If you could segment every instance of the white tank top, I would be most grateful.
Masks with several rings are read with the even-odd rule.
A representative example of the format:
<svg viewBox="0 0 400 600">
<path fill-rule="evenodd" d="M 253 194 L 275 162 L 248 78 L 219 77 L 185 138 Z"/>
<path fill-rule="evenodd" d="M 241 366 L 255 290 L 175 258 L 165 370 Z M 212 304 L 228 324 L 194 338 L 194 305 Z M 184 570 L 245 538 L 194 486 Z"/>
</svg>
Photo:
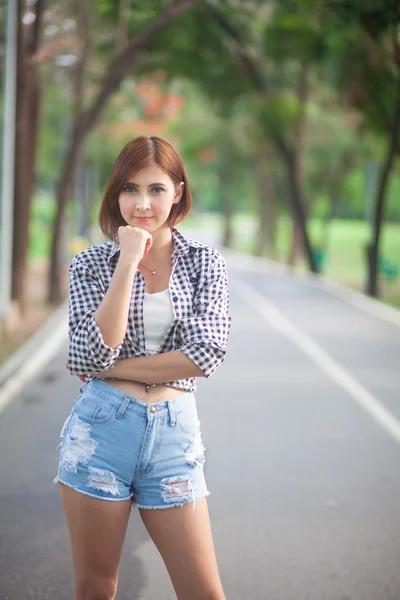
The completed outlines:
<svg viewBox="0 0 400 600">
<path fill-rule="evenodd" d="M 174 315 L 169 288 L 165 289 L 167 290 L 151 294 L 145 292 L 144 297 L 143 313 L 145 336 L 145 343 L 146 351 L 148 350 L 152 353 L 159 350 L 166 334 L 170 326 L 174 319 Z"/>
</svg>

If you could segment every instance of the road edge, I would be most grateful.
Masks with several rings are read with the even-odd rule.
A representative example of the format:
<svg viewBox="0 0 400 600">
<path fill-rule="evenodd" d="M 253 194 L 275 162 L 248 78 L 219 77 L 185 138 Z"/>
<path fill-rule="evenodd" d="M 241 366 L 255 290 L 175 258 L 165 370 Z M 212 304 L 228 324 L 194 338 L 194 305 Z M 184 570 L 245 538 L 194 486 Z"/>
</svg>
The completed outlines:
<svg viewBox="0 0 400 600">
<path fill-rule="evenodd" d="M 266 273 L 273 273 L 295 277 L 310 285 L 313 285 L 334 296 L 376 317 L 378 317 L 400 327 L 400 310 L 388 305 L 377 299 L 368 296 L 363 293 L 327 277 L 323 275 L 311 273 L 297 273 L 293 267 L 261 257 L 250 255 L 223 247 L 222 252 L 227 259 L 242 260 L 246 267 L 262 271 Z"/>
<path fill-rule="evenodd" d="M 6 360 L 0 370 L 0 413 L 6 408 L 17 392 L 47 364 L 68 338 L 68 301 L 66 299 L 30 337 L 19 349 Z M 253 270 L 260 270 L 266 273 L 272 272 L 297 278 L 330 294 L 377 317 L 385 320 L 400 327 L 400 311 L 360 292 L 322 275 L 310 273 L 297 273 L 291 266 L 269 260 L 265 258 L 247 254 L 216 244 L 223 256 L 236 262 L 242 260 L 242 265 Z"/>
<path fill-rule="evenodd" d="M 0 370 L 0 414 L 13 399 L 16 393 L 46 365 L 67 340 L 68 336 L 68 301 L 64 301 L 28 339 L 24 344 L 5 361 Z"/>
</svg>

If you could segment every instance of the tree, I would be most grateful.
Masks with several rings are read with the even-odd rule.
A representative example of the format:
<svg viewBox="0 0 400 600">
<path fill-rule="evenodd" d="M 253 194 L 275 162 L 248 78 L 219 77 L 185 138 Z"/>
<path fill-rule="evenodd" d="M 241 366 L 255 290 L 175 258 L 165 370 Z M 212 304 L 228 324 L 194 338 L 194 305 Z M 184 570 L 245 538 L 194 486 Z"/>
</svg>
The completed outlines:
<svg viewBox="0 0 400 600">
<path fill-rule="evenodd" d="M 12 284 L 12 298 L 19 301 L 20 309 L 22 316 L 26 311 L 26 297 L 25 280 L 26 256 L 29 239 L 29 231 L 30 209 L 35 180 L 35 160 L 41 97 L 41 87 L 37 56 L 41 40 L 42 23 L 45 7 L 45 0 L 37 0 L 36 4 L 26 13 L 23 0 L 17 0 L 17 97 L 16 122 L 16 142 L 15 149 L 16 157 L 15 180 L 12 269 L 13 273 Z"/>
<path fill-rule="evenodd" d="M 299 83 L 298 98 L 298 105 L 295 109 L 295 114 L 285 116 L 282 111 L 283 99 L 278 99 L 272 94 L 265 80 L 259 61 L 255 60 L 250 51 L 243 43 L 234 24 L 223 12 L 216 9 L 213 5 L 209 5 L 209 10 L 225 33 L 234 43 L 235 56 L 240 66 L 248 76 L 259 96 L 261 109 L 260 119 L 265 131 L 266 139 L 271 141 L 282 160 L 287 172 L 289 192 L 289 201 L 295 225 L 300 233 L 307 262 L 312 272 L 317 272 L 318 268 L 315 261 L 307 229 L 304 194 L 301 187 L 300 166 L 298 146 L 290 142 L 284 134 L 284 129 L 288 126 L 297 130 L 297 136 L 301 138 L 302 123 L 304 115 L 305 89 L 302 69 Z"/>
<path fill-rule="evenodd" d="M 56 190 L 57 212 L 54 224 L 49 281 L 49 302 L 56 302 L 62 297 L 61 282 L 61 271 L 62 255 L 61 232 L 66 207 L 71 197 L 72 190 L 71 186 L 77 166 L 77 161 L 86 138 L 98 121 L 103 110 L 111 96 L 118 88 L 123 79 L 130 73 L 136 65 L 144 49 L 154 36 L 180 15 L 194 5 L 199 0 L 175 0 L 163 10 L 158 10 L 157 16 L 140 27 L 139 31 L 134 31 L 124 46 L 114 56 L 105 70 L 105 74 L 90 105 L 77 112 L 72 124 L 70 142 Z"/>
<path fill-rule="evenodd" d="M 366 283 L 366 292 L 373 296 L 378 296 L 378 272 L 381 232 L 388 186 L 396 154 L 399 149 L 400 125 L 400 44 L 398 36 L 398 30 L 400 23 L 400 6 L 397 0 L 366 1 L 356 0 L 336 0 L 327 3 L 321 0 L 307 0 L 308 8 L 318 12 L 327 34 L 331 64 L 336 66 L 336 82 L 338 89 L 352 107 L 357 109 L 363 116 L 367 127 L 385 137 L 387 146 L 381 165 L 373 208 L 373 215 L 370 241 L 366 248 L 368 271 Z"/>
</svg>

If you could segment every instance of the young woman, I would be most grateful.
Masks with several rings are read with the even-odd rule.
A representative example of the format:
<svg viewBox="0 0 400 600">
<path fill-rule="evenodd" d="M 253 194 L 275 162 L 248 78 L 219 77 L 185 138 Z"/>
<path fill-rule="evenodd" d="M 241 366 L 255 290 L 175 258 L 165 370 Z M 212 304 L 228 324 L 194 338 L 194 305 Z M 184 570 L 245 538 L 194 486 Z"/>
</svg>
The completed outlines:
<svg viewBox="0 0 400 600">
<path fill-rule="evenodd" d="M 195 396 L 197 377 L 209 377 L 223 362 L 230 330 L 229 301 L 225 260 L 214 247 L 186 238 L 174 227 L 189 214 L 191 203 L 190 190 L 181 158 L 168 142 L 159 138 L 141 136 L 128 143 L 118 156 L 105 190 L 99 215 L 100 226 L 109 241 L 88 248 L 75 256 L 70 264 L 69 347 L 68 369 L 84 382 L 61 432 L 60 457 L 57 478 L 70 533 L 75 573 L 75 600 L 109 600 L 115 598 L 122 547 L 132 504 L 138 508 L 142 520 L 164 561 L 179 600 L 225 600 L 217 565 L 206 498 L 208 494 L 203 468 L 205 459 Z"/>
</svg>

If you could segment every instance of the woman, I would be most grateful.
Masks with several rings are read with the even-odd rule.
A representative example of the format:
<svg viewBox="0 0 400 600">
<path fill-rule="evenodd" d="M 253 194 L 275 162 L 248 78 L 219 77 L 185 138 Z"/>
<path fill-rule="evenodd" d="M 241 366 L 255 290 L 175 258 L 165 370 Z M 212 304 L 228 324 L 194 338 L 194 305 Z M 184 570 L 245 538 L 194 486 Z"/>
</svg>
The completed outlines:
<svg viewBox="0 0 400 600">
<path fill-rule="evenodd" d="M 206 498 L 209 494 L 205 483 L 203 467 L 205 459 L 195 398 L 196 377 L 209 377 L 223 362 L 230 330 L 229 301 L 225 260 L 215 248 L 187 238 L 174 227 L 189 214 L 191 203 L 190 190 L 181 158 L 169 143 L 159 138 L 141 136 L 128 143 L 118 156 L 105 190 L 99 215 L 100 227 L 109 240 L 102 244 L 92 246 L 74 256 L 70 267 L 69 335 L 70 340 L 68 366 L 71 374 L 79 376 L 84 383 L 63 428 L 57 480 L 68 524 L 74 560 L 76 600 L 115 598 L 121 552 L 132 503 L 139 509 L 142 520 L 164 561 L 179 600 L 225 599 L 216 561 Z"/>
</svg>

